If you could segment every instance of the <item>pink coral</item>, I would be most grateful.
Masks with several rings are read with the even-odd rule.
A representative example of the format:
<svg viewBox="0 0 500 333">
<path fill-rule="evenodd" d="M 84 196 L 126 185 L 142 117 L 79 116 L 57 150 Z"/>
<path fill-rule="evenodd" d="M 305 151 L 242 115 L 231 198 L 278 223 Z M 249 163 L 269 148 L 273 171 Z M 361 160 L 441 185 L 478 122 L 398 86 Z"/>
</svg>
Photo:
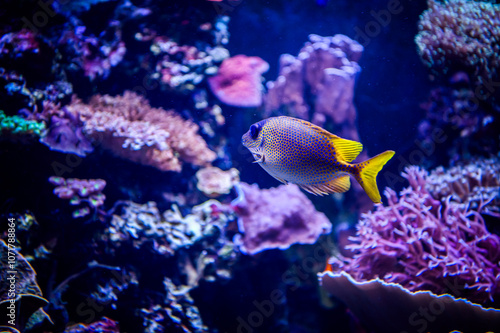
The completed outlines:
<svg viewBox="0 0 500 333">
<path fill-rule="evenodd" d="M 311 244 L 315 242 L 320 235 L 331 232 L 331 224 L 324 214 L 317 211 L 312 203 L 300 190 L 298 186 L 291 184 L 269 189 L 260 189 L 256 184 L 252 185 L 241 183 L 236 186 L 240 192 L 239 198 L 234 201 L 233 205 L 239 217 L 239 229 L 244 235 L 242 239 L 244 250 L 250 254 L 255 254 L 264 250 L 277 248 L 285 249 L 296 243 Z"/>
<path fill-rule="evenodd" d="M 399 199 L 391 188 L 385 192 L 388 202 L 387 206 L 378 206 L 376 211 L 363 214 L 358 226 L 356 236 L 351 239 L 355 243 L 349 247 L 356 252 L 353 258 L 338 259 L 334 257 L 331 262 L 333 272 L 345 271 L 353 276 L 357 281 L 366 281 L 377 277 L 387 282 L 397 283 L 411 291 L 428 290 L 438 294 L 444 293 L 448 284 L 458 283 L 465 286 L 464 296 L 474 301 L 484 302 L 500 295 L 498 284 L 500 276 L 500 237 L 487 231 L 483 217 L 478 213 L 482 211 L 481 204 L 476 211 L 456 205 L 451 205 L 447 200 L 442 204 L 431 196 L 426 187 L 426 173 L 415 167 L 409 167 L 403 176 L 408 179 L 410 186 L 402 191 Z"/>
<path fill-rule="evenodd" d="M 208 80 L 212 92 L 223 102 L 229 105 L 241 107 L 256 107 L 262 104 L 262 93 L 261 74 L 268 71 L 269 65 L 265 61 L 258 57 L 250 57 L 243 55 L 238 55 L 224 60 L 217 74 Z"/>
<path fill-rule="evenodd" d="M 283 108 L 288 114 L 305 119 L 322 126 L 329 120 L 338 126 L 339 135 L 353 139 L 359 139 L 355 125 L 356 111 L 353 102 L 355 80 L 361 69 L 357 62 L 361 56 L 363 49 L 362 45 L 343 35 L 336 35 L 332 37 L 324 37 L 316 35 L 310 35 L 309 40 L 300 51 L 297 57 L 287 54 L 283 54 L 280 59 L 280 74 L 275 82 L 268 82 L 268 92 L 265 98 L 265 112 L 269 114 Z M 311 97 L 307 97 L 309 90 Z"/>
<path fill-rule="evenodd" d="M 90 100 L 89 104 L 85 104 L 78 100 L 74 100 L 67 108 L 80 115 L 80 119 L 84 122 L 84 132 L 95 140 L 100 141 L 103 147 L 110 150 L 119 156 L 141 164 L 153 166 L 163 171 L 180 171 L 184 162 L 201 166 L 209 164 L 216 158 L 216 154 L 208 148 L 206 143 L 201 136 L 197 134 L 198 126 L 189 120 L 184 120 L 177 113 L 159 108 L 152 108 L 146 99 L 132 92 L 127 91 L 122 96 L 96 95 Z"/>
</svg>

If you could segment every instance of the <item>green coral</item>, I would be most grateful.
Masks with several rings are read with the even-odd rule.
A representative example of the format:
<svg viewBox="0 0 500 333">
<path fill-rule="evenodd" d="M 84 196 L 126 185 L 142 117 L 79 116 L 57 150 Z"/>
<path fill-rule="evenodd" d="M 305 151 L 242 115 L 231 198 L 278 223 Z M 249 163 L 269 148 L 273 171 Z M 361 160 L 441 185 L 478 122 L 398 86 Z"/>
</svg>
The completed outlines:
<svg viewBox="0 0 500 333">
<path fill-rule="evenodd" d="M 8 116 L 0 109 L 0 136 L 8 134 L 19 135 L 34 135 L 39 137 L 42 136 L 45 129 L 45 125 L 43 122 L 39 122 L 32 120 L 27 120 L 17 115 L 13 116 Z"/>
</svg>

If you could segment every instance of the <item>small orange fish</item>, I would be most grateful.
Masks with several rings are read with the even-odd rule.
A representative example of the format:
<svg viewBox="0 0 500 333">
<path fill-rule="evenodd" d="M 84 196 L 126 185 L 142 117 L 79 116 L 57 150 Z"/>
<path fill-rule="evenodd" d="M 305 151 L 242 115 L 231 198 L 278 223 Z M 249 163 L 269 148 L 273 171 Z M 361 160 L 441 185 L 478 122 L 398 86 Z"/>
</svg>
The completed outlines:
<svg viewBox="0 0 500 333">
<path fill-rule="evenodd" d="M 378 173 L 387 162 L 396 153 L 392 151 L 386 151 L 363 162 L 355 164 L 348 163 L 355 159 L 362 150 L 362 144 L 358 142 L 341 138 L 309 122 L 291 117 L 282 116 L 265 119 L 252 125 L 249 130 L 242 138 L 242 144 L 250 150 L 258 164 L 272 176 L 283 183 L 294 183 L 309 192 L 318 195 L 345 192 L 350 188 L 350 174 L 357 180 L 374 203 L 381 203 L 381 197 L 376 182 L 376 177 Z"/>
</svg>

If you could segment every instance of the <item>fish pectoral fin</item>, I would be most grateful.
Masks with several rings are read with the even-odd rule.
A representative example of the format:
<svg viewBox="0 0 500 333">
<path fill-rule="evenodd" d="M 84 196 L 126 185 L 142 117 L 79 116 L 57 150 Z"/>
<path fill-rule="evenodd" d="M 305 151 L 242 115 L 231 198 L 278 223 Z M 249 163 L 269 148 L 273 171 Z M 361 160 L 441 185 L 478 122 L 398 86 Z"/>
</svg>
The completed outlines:
<svg viewBox="0 0 500 333">
<path fill-rule="evenodd" d="M 270 175 L 279 181 L 286 185 L 288 185 L 288 181 L 286 181 L 286 180 L 276 176 L 272 175 Z"/>
<path fill-rule="evenodd" d="M 329 181 L 330 182 L 320 184 L 310 185 L 299 185 L 300 187 L 309 192 L 318 195 L 324 195 L 334 193 L 342 193 L 347 191 L 350 187 L 350 179 L 349 175 L 344 175 Z"/>
</svg>

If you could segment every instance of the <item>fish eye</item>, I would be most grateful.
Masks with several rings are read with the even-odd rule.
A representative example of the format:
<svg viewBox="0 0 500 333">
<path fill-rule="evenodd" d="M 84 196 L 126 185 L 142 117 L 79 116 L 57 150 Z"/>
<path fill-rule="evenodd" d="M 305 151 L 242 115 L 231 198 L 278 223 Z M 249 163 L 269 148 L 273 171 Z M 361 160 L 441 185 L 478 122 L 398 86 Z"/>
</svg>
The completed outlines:
<svg viewBox="0 0 500 333">
<path fill-rule="evenodd" d="M 257 137 L 259 133 L 260 128 L 256 125 L 252 125 L 250 128 L 250 133 L 251 137 L 253 140 L 257 139 Z"/>
</svg>

